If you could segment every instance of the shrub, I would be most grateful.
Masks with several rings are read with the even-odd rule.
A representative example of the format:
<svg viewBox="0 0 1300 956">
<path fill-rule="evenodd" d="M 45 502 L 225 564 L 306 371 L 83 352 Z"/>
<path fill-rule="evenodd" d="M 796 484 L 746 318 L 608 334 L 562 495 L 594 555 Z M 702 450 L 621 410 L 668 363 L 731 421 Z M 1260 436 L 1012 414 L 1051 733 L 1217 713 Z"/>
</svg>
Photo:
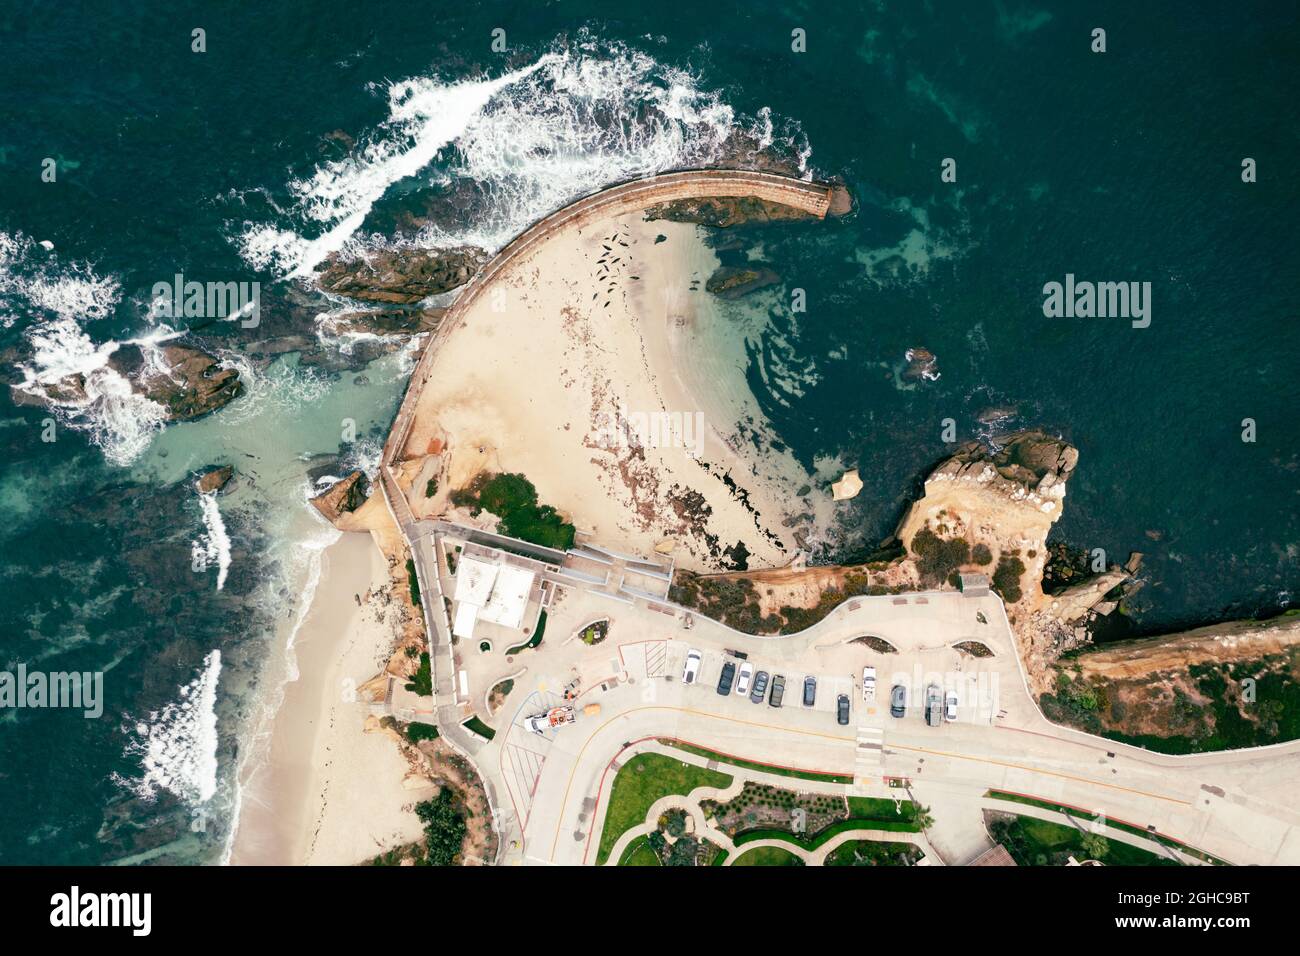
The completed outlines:
<svg viewBox="0 0 1300 956">
<path fill-rule="evenodd" d="M 468 507 L 475 516 L 485 509 L 500 518 L 500 530 L 503 534 L 546 547 L 562 550 L 571 548 L 576 530 L 572 524 L 564 522 L 554 507 L 539 504 L 535 486 L 521 474 L 484 474 L 477 477 L 467 488 L 454 491 L 451 496 L 452 505 Z"/>
<path fill-rule="evenodd" d="M 1014 604 L 1021 599 L 1020 579 L 1026 568 L 1018 557 L 1004 555 L 1000 558 L 992 579 L 992 587 L 1008 604 Z"/>
<path fill-rule="evenodd" d="M 425 858 L 421 861 L 421 865 L 440 866 L 452 865 L 459 855 L 467 830 L 464 816 L 456 810 L 449 790 L 444 788 L 435 799 L 416 804 L 416 814 L 424 826 L 426 841 Z"/>
<path fill-rule="evenodd" d="M 413 559 L 408 558 L 406 564 L 411 601 L 416 608 L 421 607 L 421 601 L 418 577 Z"/>
<path fill-rule="evenodd" d="M 428 740 L 437 739 L 439 735 L 438 729 L 433 725 L 420 722 L 411 722 L 406 727 L 406 735 L 408 740 L 413 743 L 417 743 L 422 740 Z"/>
<path fill-rule="evenodd" d="M 942 539 L 926 526 L 916 532 L 911 543 L 911 549 L 916 557 L 917 568 L 924 582 L 934 584 L 944 581 L 970 560 L 970 549 L 964 538 Z"/>
<path fill-rule="evenodd" d="M 420 655 L 420 665 L 416 672 L 405 686 L 406 690 L 414 692 L 421 696 L 433 696 L 430 655 L 424 651 Z"/>
<path fill-rule="evenodd" d="M 992 555 L 988 546 L 982 543 L 977 543 L 971 550 L 971 562 L 982 566 L 987 565 L 992 562 Z"/>
</svg>

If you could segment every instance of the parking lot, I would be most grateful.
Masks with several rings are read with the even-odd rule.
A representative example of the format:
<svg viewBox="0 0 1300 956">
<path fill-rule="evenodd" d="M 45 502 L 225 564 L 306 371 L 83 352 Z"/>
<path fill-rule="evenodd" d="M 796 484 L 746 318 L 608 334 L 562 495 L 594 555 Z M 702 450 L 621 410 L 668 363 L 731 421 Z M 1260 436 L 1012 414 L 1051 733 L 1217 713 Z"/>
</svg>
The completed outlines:
<svg viewBox="0 0 1300 956">
<path fill-rule="evenodd" d="M 751 664 L 755 678 L 760 670 L 768 673 L 769 681 L 761 706 L 770 709 L 771 683 L 780 674 L 786 681 L 781 711 L 802 712 L 804 718 L 791 714 L 789 719 L 802 722 L 813 714 L 834 726 L 838 695 L 847 695 L 851 707 L 849 726 L 889 720 L 891 688 L 900 684 L 906 688 L 907 702 L 903 723 L 925 723 L 925 690 L 934 683 L 943 699 L 951 692 L 957 695 L 956 722 L 990 722 L 999 714 L 998 696 L 999 673 L 990 669 L 980 669 L 952 649 L 908 655 L 882 655 L 862 647 L 836 648 L 831 664 L 842 667 L 837 671 L 824 667 L 813 669 L 752 652 L 745 659 L 716 649 L 693 647 L 688 641 L 669 641 L 667 663 L 661 672 L 663 679 L 681 682 L 688 652 L 697 649 L 702 657 L 693 687 L 682 688 L 696 706 L 728 712 L 756 706 L 748 692 L 742 697 L 736 689 L 742 664 Z M 862 696 L 862 668 L 869 665 L 876 668 L 876 693 L 874 702 L 864 703 Z M 727 660 L 737 665 L 730 692 L 725 699 L 717 694 L 718 681 Z M 813 707 L 803 706 L 804 680 L 810 676 L 816 679 L 816 693 Z"/>
</svg>

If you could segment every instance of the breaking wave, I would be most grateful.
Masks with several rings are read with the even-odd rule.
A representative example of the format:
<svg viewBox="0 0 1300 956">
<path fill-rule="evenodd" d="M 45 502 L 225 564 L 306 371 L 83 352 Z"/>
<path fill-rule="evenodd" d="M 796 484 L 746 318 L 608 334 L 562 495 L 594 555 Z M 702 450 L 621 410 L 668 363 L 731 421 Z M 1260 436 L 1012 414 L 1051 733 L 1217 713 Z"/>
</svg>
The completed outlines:
<svg viewBox="0 0 1300 956">
<path fill-rule="evenodd" d="M 110 357 L 124 345 L 138 345 L 145 362 L 144 375 L 161 370 L 159 347 L 179 333 L 163 324 L 141 337 L 97 344 L 83 327 L 83 323 L 112 316 L 122 294 L 117 278 L 101 276 L 86 262 L 62 263 L 49 247 L 20 234 L 12 236 L 0 232 L 0 323 L 7 327 L 26 319 L 27 355 L 15 366 L 22 379 L 13 385 L 18 392 L 49 406 L 60 424 L 86 434 L 112 464 L 127 465 L 140 456 L 167 420 L 164 407 L 133 389 L 131 382 L 110 364 Z"/>
<path fill-rule="evenodd" d="M 191 543 L 192 560 L 195 570 L 205 570 L 215 563 L 218 573 L 216 587 L 219 592 L 223 589 L 232 560 L 231 545 L 219 507 L 215 491 L 199 495 L 205 529 L 205 533 Z"/>
<path fill-rule="evenodd" d="M 197 806 L 211 799 L 217 790 L 218 748 L 216 692 L 222 666 L 220 650 L 213 649 L 204 659 L 202 673 L 179 691 L 179 698 L 129 727 L 132 737 L 126 751 L 127 755 L 139 758 L 144 774 L 136 778 L 115 777 L 116 781 L 143 799 L 153 799 L 160 790 L 166 790 L 191 806 Z"/>
<path fill-rule="evenodd" d="M 312 175 L 290 182 L 289 223 L 243 223 L 235 242 L 251 266 L 302 278 L 331 253 L 361 240 L 382 245 L 388 240 L 358 233 L 374 206 L 397 181 L 422 173 L 443 191 L 466 185 L 481 199 L 471 216 L 447 214 L 445 223 L 431 222 L 406 243 L 437 248 L 468 244 L 494 251 L 535 220 L 579 197 L 616 182 L 673 169 L 717 163 L 728 156 L 768 150 L 775 145 L 803 172 L 810 151 L 799 127 L 787 122 L 780 131 L 766 107 L 753 117 L 739 116 L 718 91 L 703 89 L 697 76 L 622 45 L 584 38 L 572 47 L 547 53 L 528 66 L 497 77 L 449 81 L 435 77 L 417 77 L 387 84 L 388 117 L 362 138 L 352 157 L 319 165 Z"/>
</svg>

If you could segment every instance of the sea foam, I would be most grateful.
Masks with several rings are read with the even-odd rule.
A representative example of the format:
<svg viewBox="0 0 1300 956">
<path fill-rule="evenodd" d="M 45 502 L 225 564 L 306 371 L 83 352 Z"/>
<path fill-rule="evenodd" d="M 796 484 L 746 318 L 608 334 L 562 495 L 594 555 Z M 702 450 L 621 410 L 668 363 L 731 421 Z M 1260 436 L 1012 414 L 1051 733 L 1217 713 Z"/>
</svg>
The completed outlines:
<svg viewBox="0 0 1300 956">
<path fill-rule="evenodd" d="M 111 464 L 126 465 L 139 458 L 166 421 L 166 409 L 134 389 L 131 382 L 109 364 L 110 356 L 125 344 L 138 345 L 145 360 L 144 375 L 161 373 L 161 345 L 180 334 L 168 326 L 160 324 L 143 335 L 123 341 L 95 342 L 82 324 L 112 316 L 122 296 L 117 278 L 99 275 L 87 262 L 64 262 L 24 235 L 0 234 L 0 324 L 7 326 L 24 320 L 28 353 L 16 367 L 22 378 L 13 387 L 48 404 L 58 421 L 68 428 L 86 433 Z"/>
<path fill-rule="evenodd" d="M 143 799 L 152 799 L 162 790 L 166 790 L 193 807 L 208 802 L 217 790 L 218 748 L 216 693 L 222 666 L 220 650 L 214 649 L 204 659 L 201 673 L 181 689 L 177 699 L 127 727 L 132 738 L 126 749 L 126 755 L 139 758 L 143 773 L 140 777 L 129 778 L 118 775 L 116 781 Z"/>
<path fill-rule="evenodd" d="M 496 77 L 449 81 L 436 77 L 409 78 L 379 87 L 388 99 L 388 117 L 375 129 L 362 135 L 352 156 L 320 165 L 312 175 L 288 183 L 292 201 L 284 221 L 242 224 L 235 239 L 242 255 L 252 266 L 302 278 L 330 254 L 364 240 L 365 245 L 392 245 L 392 240 L 358 234 L 375 203 L 399 180 L 420 174 L 444 188 L 468 180 L 485 201 L 471 216 L 451 216 L 398 243 L 437 248 L 468 244 L 495 251 L 530 224 L 576 198 L 613 183 L 675 169 L 716 163 L 738 148 L 764 151 L 777 142 L 802 170 L 810 153 L 805 136 L 791 123 L 778 128 L 767 108 L 752 117 L 740 117 L 718 91 L 706 90 L 690 71 L 662 64 L 646 53 L 584 37 L 575 45 L 543 55 L 531 65 Z"/>
</svg>

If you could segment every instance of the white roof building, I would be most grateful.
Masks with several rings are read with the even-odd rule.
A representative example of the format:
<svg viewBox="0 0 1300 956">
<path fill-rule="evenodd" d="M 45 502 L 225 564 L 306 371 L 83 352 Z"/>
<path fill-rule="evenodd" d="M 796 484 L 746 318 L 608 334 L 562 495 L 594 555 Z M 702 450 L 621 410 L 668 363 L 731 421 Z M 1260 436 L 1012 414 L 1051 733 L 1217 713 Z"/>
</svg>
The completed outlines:
<svg viewBox="0 0 1300 956">
<path fill-rule="evenodd" d="M 476 623 L 480 619 L 509 628 L 520 629 L 536 576 L 534 572 L 510 565 L 494 563 L 474 556 L 464 555 L 458 563 L 454 599 L 456 603 L 452 633 L 459 638 L 471 638 Z"/>
</svg>

